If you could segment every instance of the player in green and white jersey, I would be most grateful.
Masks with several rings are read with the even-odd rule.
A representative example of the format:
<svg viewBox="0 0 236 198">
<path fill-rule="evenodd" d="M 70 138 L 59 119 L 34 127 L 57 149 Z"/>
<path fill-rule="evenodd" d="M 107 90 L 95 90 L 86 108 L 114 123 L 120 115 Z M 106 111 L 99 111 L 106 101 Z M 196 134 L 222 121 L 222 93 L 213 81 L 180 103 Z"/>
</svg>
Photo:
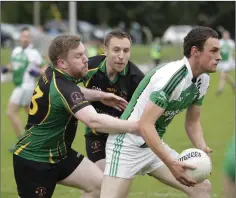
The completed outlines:
<svg viewBox="0 0 236 198">
<path fill-rule="evenodd" d="M 106 165 L 101 194 L 101 198 L 122 198 L 127 197 L 133 178 L 138 174 L 148 174 L 168 185 L 182 191 L 192 198 L 210 198 L 211 184 L 208 180 L 196 185 L 195 181 L 187 176 L 185 171 L 189 168 L 195 168 L 178 161 L 178 152 L 169 147 L 163 140 L 166 129 L 176 115 L 185 109 L 187 109 L 185 128 L 189 138 L 195 147 L 201 149 L 207 153 L 212 151 L 207 145 L 203 137 L 203 133 L 200 122 L 200 118 L 201 106 L 207 91 L 209 84 L 209 73 L 215 72 L 217 65 L 221 58 L 219 41 L 217 32 L 207 27 L 197 27 L 190 31 L 184 40 L 184 55 L 183 59 L 158 66 L 148 73 L 140 83 L 133 95 L 128 105 L 121 118 L 127 120 L 135 120 L 140 119 L 140 134 L 110 134 L 107 141 L 106 148 Z"/>
<path fill-rule="evenodd" d="M 7 113 L 10 121 L 17 137 L 20 138 L 22 134 L 23 129 L 22 124 L 18 115 L 19 110 L 23 107 L 28 114 L 29 106 L 35 85 L 35 78 L 40 75 L 40 71 L 44 67 L 43 63 L 43 59 L 41 55 L 33 46 L 31 42 L 31 33 L 27 27 L 21 30 L 20 37 L 20 46 L 15 47 L 12 52 L 10 62 L 7 67 L 2 68 L 2 73 L 12 72 L 13 78 L 13 83 L 15 87 L 10 97 L 8 105 L 8 109 Z M 13 151 L 12 147 L 9 151 Z"/>
<path fill-rule="evenodd" d="M 218 67 L 217 65 L 217 70 L 220 71 L 219 87 L 218 88 L 217 95 L 219 95 L 222 93 L 226 82 L 231 86 L 234 92 L 236 92 L 236 87 L 235 83 L 233 79 L 228 73 L 230 70 L 234 69 L 235 65 L 235 61 L 233 57 L 233 52 L 235 49 L 235 43 L 231 38 L 230 40 L 230 35 L 228 31 L 224 31 L 223 34 L 222 39 L 220 39 L 220 43 L 222 60 L 220 61 Z"/>
<path fill-rule="evenodd" d="M 231 142 L 230 143 L 227 149 L 227 150 L 224 163 L 224 184 L 225 198 L 234 198 L 236 197 L 235 184 L 235 148 L 235 135 L 234 135 Z"/>
</svg>

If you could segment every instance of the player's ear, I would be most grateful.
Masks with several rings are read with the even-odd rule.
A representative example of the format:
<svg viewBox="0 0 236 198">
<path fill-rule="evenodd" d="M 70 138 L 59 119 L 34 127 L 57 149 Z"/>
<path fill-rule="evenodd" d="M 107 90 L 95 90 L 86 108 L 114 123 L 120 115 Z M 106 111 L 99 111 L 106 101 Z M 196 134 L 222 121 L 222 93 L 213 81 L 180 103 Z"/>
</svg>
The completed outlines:
<svg viewBox="0 0 236 198">
<path fill-rule="evenodd" d="M 199 51 L 198 47 L 194 46 L 192 46 L 191 51 L 191 56 L 199 56 L 200 55 L 200 51 Z"/>
<path fill-rule="evenodd" d="M 62 59 L 58 59 L 57 62 L 58 67 L 64 69 L 68 68 L 67 67 L 67 64 L 66 64 L 65 60 Z"/>
</svg>

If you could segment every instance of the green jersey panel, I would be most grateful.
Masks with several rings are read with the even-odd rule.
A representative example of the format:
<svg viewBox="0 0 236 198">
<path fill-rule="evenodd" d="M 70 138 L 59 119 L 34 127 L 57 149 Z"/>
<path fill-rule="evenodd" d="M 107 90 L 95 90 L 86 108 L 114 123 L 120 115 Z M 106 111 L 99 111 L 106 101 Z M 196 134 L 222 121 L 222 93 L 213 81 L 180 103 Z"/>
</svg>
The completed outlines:
<svg viewBox="0 0 236 198">
<path fill-rule="evenodd" d="M 22 84 L 23 80 L 24 74 L 28 66 L 29 62 L 27 57 L 23 49 L 17 53 L 12 55 L 11 59 L 13 75 L 13 82 L 15 86 L 18 86 Z"/>
<path fill-rule="evenodd" d="M 196 78 L 193 78 L 192 71 L 187 59 L 185 57 L 184 59 L 174 62 L 159 66 L 149 72 L 141 82 L 134 93 L 132 98 L 125 111 L 120 118 L 125 119 L 139 119 L 141 116 L 144 108 L 149 99 L 151 101 L 159 107 L 163 108 L 164 110 L 163 114 L 159 117 L 155 124 L 158 135 L 162 138 L 168 126 L 171 122 L 175 116 L 187 108 L 192 105 L 202 105 L 203 100 L 207 90 L 209 83 L 209 77 L 207 74 L 203 74 Z M 132 135 L 126 134 L 130 136 Z"/>
<path fill-rule="evenodd" d="M 39 80 L 34 92 L 31 103 L 28 120 L 24 136 L 18 142 L 15 149 L 15 154 L 27 159 L 41 162 L 52 163 L 56 163 L 65 158 L 67 153 L 71 148 L 72 143 L 74 139 L 77 127 L 77 120 L 73 115 L 78 111 L 86 106 L 90 105 L 77 85 L 73 80 L 73 79 L 58 70 L 49 67 Z"/>
</svg>

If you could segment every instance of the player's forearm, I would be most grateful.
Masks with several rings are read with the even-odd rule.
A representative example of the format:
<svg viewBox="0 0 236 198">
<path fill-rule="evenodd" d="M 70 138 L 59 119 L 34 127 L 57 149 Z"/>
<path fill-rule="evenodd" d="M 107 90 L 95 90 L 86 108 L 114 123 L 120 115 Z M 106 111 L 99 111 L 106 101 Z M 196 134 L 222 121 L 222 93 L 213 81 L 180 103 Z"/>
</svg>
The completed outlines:
<svg viewBox="0 0 236 198">
<path fill-rule="evenodd" d="M 203 134 L 202 128 L 200 123 L 199 121 L 197 122 L 190 122 L 186 123 L 185 128 L 189 138 L 194 146 L 197 148 L 204 150 L 206 148 L 206 144 L 204 139 Z"/>
<path fill-rule="evenodd" d="M 11 62 L 9 63 L 5 66 L 5 72 L 12 72 L 12 63 Z"/>
<path fill-rule="evenodd" d="M 104 92 L 96 90 L 89 89 L 82 87 L 80 87 L 81 90 L 84 95 L 85 98 L 89 101 L 99 101 L 103 98 L 104 94 Z"/>
<path fill-rule="evenodd" d="M 169 153 L 168 153 L 163 145 L 163 144 L 158 134 L 154 125 L 150 124 L 144 124 L 140 123 L 140 133 L 145 141 L 146 143 L 159 158 L 168 166 L 172 163 L 173 160 Z"/>
<path fill-rule="evenodd" d="M 133 133 L 138 131 L 138 122 L 136 121 L 131 121 L 123 120 L 104 114 L 98 114 L 91 122 L 89 127 L 94 129 L 97 131 L 107 133 Z"/>
</svg>

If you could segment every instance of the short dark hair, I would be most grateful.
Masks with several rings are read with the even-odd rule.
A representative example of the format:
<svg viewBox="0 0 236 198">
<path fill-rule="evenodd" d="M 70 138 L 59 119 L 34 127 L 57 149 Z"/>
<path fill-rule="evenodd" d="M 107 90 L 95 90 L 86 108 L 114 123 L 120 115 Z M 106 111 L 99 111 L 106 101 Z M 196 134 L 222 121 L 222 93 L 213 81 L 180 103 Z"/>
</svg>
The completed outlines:
<svg viewBox="0 0 236 198">
<path fill-rule="evenodd" d="M 191 53 L 191 49 L 194 45 L 195 46 L 201 51 L 203 50 L 205 41 L 209 38 L 219 38 L 218 33 L 214 30 L 208 27 L 200 26 L 197 27 L 192 29 L 187 35 L 184 39 L 184 45 L 183 43 L 184 53 L 184 57 L 185 55 L 188 59 L 190 57 Z"/>
<path fill-rule="evenodd" d="M 21 27 L 20 32 L 29 31 L 30 31 L 29 27 L 26 26 L 22 28 Z"/>
<path fill-rule="evenodd" d="M 132 42 L 132 40 L 129 34 L 123 31 L 119 30 L 114 30 L 107 34 L 104 40 L 104 46 L 108 47 L 106 46 L 108 46 L 111 39 L 111 38 L 115 37 L 120 39 L 127 38 L 130 42 L 131 44 Z"/>
<path fill-rule="evenodd" d="M 49 47 L 49 53 L 48 51 L 49 57 L 54 66 L 56 66 L 58 58 L 67 58 L 69 50 L 77 48 L 80 44 L 81 40 L 79 36 L 67 35 L 63 35 L 55 37 Z"/>
</svg>

